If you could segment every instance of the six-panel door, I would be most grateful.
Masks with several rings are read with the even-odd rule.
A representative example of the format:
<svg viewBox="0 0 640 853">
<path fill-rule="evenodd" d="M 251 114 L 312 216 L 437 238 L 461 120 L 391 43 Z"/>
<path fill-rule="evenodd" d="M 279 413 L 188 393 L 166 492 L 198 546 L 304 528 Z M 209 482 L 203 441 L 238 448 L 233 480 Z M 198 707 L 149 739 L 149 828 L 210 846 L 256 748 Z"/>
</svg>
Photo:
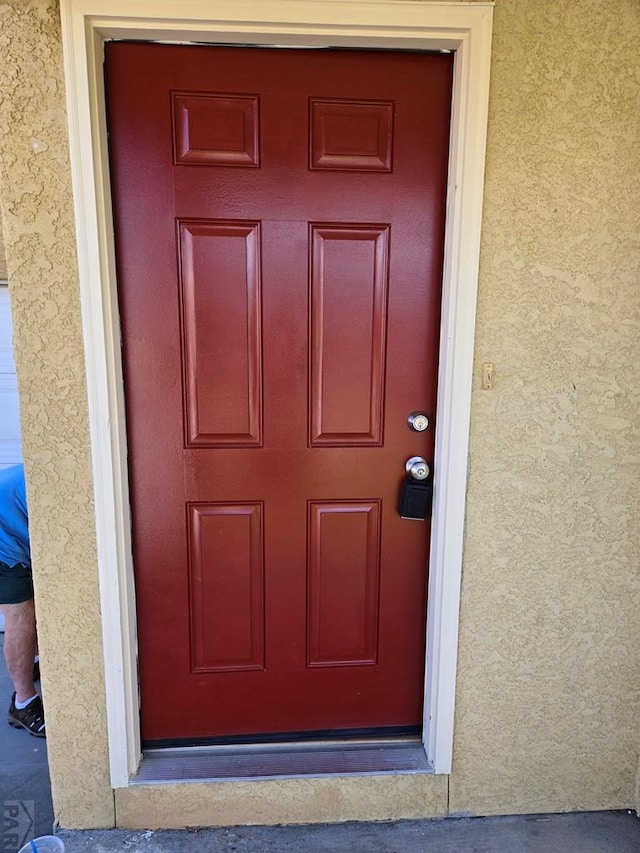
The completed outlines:
<svg viewBox="0 0 640 853">
<path fill-rule="evenodd" d="M 408 429 L 407 416 L 418 409 L 434 415 L 435 404 L 452 58 L 433 54 L 197 47 L 108 43 L 107 84 L 125 385 L 139 638 L 143 738 L 148 742 L 301 733 L 412 730 L 421 724 L 429 522 L 401 520 L 396 510 L 406 459 L 414 454 L 433 459 L 433 427 L 421 434 Z"/>
</svg>

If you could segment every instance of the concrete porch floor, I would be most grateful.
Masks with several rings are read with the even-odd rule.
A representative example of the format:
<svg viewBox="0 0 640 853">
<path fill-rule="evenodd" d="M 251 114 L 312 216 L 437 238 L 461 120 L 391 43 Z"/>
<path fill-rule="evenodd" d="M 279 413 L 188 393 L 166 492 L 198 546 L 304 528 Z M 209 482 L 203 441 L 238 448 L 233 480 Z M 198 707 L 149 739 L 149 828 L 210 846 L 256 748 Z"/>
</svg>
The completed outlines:
<svg viewBox="0 0 640 853">
<path fill-rule="evenodd" d="M 129 853 L 201 853 L 331 853 L 348 850 L 352 853 L 508 853 L 640 853 L 640 822 L 634 814 L 623 812 L 595 812 L 574 814 L 521 816 L 348 824 L 233 828 L 147 832 L 116 830 L 59 832 L 67 853 L 106 853 L 125 850 Z M 4 813 L 16 803 L 24 802 L 33 816 L 33 836 L 51 834 L 54 819 L 48 771 L 46 742 L 7 726 L 5 716 L 12 690 L 3 655 L 0 654 L 0 796 Z M 17 848 L 4 833 L 0 838 L 0 853 L 16 853 Z M 4 637 L 0 632 L 0 648 Z"/>
</svg>

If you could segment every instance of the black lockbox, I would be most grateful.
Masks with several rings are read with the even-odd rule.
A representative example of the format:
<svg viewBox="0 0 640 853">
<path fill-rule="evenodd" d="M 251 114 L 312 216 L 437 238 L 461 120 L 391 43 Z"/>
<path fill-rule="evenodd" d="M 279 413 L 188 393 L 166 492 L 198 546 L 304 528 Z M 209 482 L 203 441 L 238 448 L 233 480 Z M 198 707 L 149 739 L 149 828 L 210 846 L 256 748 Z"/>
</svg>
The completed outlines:
<svg viewBox="0 0 640 853">
<path fill-rule="evenodd" d="M 420 481 L 409 477 L 405 481 L 402 487 L 400 499 L 399 512 L 400 516 L 404 519 L 423 520 L 431 513 L 431 509 L 433 493 L 433 487 L 431 481 L 424 480 Z"/>
</svg>

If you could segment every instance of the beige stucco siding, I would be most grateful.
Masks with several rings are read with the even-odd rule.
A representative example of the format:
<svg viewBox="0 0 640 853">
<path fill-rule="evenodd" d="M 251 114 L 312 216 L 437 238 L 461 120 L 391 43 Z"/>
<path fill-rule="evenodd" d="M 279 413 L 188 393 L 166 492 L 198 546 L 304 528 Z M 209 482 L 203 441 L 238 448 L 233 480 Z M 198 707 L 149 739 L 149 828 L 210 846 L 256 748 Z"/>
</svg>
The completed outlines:
<svg viewBox="0 0 640 853">
<path fill-rule="evenodd" d="M 0 6 L 0 125 L 4 130 L 0 155 L 0 187 L 13 312 L 15 354 L 21 397 L 22 434 L 26 466 L 44 693 L 47 720 L 49 758 L 56 817 L 62 826 L 110 826 L 113 822 L 113 799 L 108 776 L 104 685 L 85 378 L 61 54 L 61 44 L 57 5 L 53 0 L 18 0 Z"/>
<path fill-rule="evenodd" d="M 476 360 L 495 362 L 496 389 L 474 392 L 460 643 L 454 766 L 451 781 L 451 809 L 479 813 L 628 806 L 636 769 L 639 736 L 640 588 L 640 502 L 640 4 L 633 0 L 532 3 L 528 0 L 501 0 L 496 4 Z"/>
<path fill-rule="evenodd" d="M 446 776 L 406 775 L 401 777 L 334 777 L 205 784 L 136 786 L 116 791 L 116 807 L 119 824 L 130 828 L 142 828 L 159 824 L 168 828 L 207 825 L 324 823 L 358 820 L 387 820 L 391 809 L 396 819 L 420 818 L 427 814 L 432 817 L 445 817 L 447 813 L 448 781 Z"/>
<path fill-rule="evenodd" d="M 485 205 L 477 329 L 453 769 L 450 779 L 398 782 L 398 816 L 434 815 L 449 811 L 478 814 L 638 806 L 640 735 L 640 428 L 640 4 L 635 0 L 545 0 L 497 0 L 495 19 Z M 58 820 L 65 827 L 108 826 L 116 819 L 108 775 L 101 636 L 84 363 L 56 0 L 5 0 L 0 6 L 0 125 L 6 129 L 0 152 L 0 190 L 9 276 L 13 293 L 17 366 L 22 398 L 22 430 L 27 467 L 54 802 Z M 201 822 L 201 815 L 241 815 L 230 788 L 186 785 L 162 789 L 146 787 L 117 792 L 119 824 L 141 826 L 173 821 L 172 810 Z M 323 820 L 365 817 L 395 797 L 385 782 L 322 783 Z M 313 783 L 250 787 L 242 794 L 256 819 L 294 819 Z M 484 361 L 495 363 L 495 389 L 483 392 L 478 383 Z"/>
</svg>

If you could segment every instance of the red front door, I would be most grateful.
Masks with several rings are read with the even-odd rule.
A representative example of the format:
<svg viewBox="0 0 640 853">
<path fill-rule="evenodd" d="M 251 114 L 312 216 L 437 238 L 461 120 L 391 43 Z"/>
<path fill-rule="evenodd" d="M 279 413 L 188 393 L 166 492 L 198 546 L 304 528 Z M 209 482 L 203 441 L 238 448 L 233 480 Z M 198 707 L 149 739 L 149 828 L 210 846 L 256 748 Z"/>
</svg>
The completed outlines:
<svg viewBox="0 0 640 853">
<path fill-rule="evenodd" d="M 420 726 L 422 709 L 429 523 L 400 519 L 397 509 L 406 458 L 417 454 L 433 461 L 433 425 L 425 432 L 412 432 L 406 418 L 417 409 L 434 417 L 452 57 L 432 54 L 195 47 L 114 43 L 107 45 L 107 86 L 125 382 L 139 638 L 143 738 L 148 742 L 301 733 L 408 730 Z"/>
</svg>

